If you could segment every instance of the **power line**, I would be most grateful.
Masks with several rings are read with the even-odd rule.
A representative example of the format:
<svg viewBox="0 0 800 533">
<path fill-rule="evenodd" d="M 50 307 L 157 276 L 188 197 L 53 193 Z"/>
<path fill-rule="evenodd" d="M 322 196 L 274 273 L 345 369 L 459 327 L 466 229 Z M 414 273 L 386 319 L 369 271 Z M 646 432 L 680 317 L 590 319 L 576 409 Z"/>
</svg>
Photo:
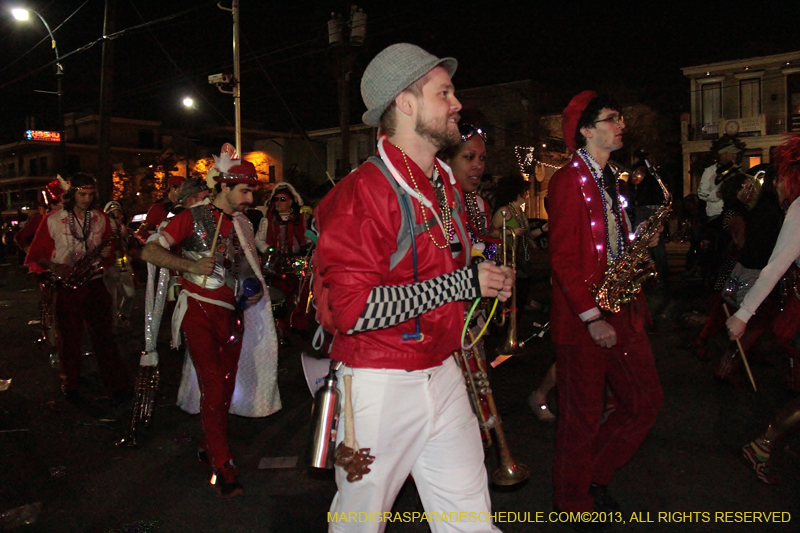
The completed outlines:
<svg viewBox="0 0 800 533">
<path fill-rule="evenodd" d="M 113 33 L 109 35 L 105 35 L 74 50 L 60 56 L 59 62 L 64 60 L 69 57 L 81 53 L 106 40 L 111 40 L 116 39 L 128 33 L 177 18 L 198 10 L 205 7 L 205 5 L 201 5 L 148 22 L 130 27 Z M 40 67 L 32 70 L 23 75 L 0 86 L 0 90 L 27 78 L 57 63 L 58 61 L 53 60 Z"/>
<path fill-rule="evenodd" d="M 173 59 L 153 33 L 151 28 L 147 27 L 148 31 L 153 39 L 162 51 L 168 60 L 181 75 L 185 79 L 189 82 L 196 93 L 200 95 L 200 96 L 210 108 L 214 110 L 228 125 L 231 125 L 230 120 L 218 109 L 214 106 L 198 88 L 190 77 L 185 74 L 174 59 Z M 144 23 L 144 19 L 132 0 L 129 1 L 134 10 Z"/>
<path fill-rule="evenodd" d="M 15 64 L 26 56 L 41 44 L 51 38 L 48 34 L 27 51 L 10 63 L 0 69 L 0 73 L 6 70 Z M 89 0 L 85 0 L 83 4 L 80 6 L 71 14 L 55 28 L 52 33 L 54 34 L 68 21 L 76 14 L 87 4 Z"/>
</svg>

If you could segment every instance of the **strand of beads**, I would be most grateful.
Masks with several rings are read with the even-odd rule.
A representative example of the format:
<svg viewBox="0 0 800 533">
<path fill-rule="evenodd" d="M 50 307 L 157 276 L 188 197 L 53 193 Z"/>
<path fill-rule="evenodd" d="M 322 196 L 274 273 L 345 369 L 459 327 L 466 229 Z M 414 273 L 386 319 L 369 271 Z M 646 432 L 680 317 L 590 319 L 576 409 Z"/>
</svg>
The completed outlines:
<svg viewBox="0 0 800 533">
<path fill-rule="evenodd" d="M 88 249 L 88 240 L 91 234 L 93 219 L 91 211 L 86 211 L 84 214 L 84 221 L 81 227 L 81 231 L 82 235 L 78 235 L 76 227 L 76 216 L 71 209 L 68 213 L 68 222 L 70 233 L 75 240 L 84 244 L 84 250 Z"/>
<path fill-rule="evenodd" d="M 451 210 L 454 205 L 454 201 L 448 201 L 446 189 L 447 188 L 443 187 L 444 205 L 442 205 L 442 201 L 437 197 L 437 202 L 439 205 L 442 223 L 442 231 L 444 236 L 445 242 L 440 245 L 433 236 L 428 219 L 425 214 L 425 205 L 420 202 L 423 221 L 424 226 L 432 241 L 437 248 L 444 249 L 449 246 L 449 237 L 454 230 L 453 226 Z M 424 198 L 417 184 L 410 166 L 406 155 L 403 150 L 400 150 L 404 160 L 406 167 L 415 190 L 419 197 Z M 429 209 L 435 214 L 432 208 Z"/>
<path fill-rule="evenodd" d="M 581 148 L 578 153 L 590 171 L 597 185 L 602 201 L 605 227 L 606 247 L 607 252 L 612 261 L 619 259 L 624 254 L 625 246 L 625 241 L 624 230 L 622 226 L 622 218 L 621 207 L 617 208 L 619 212 L 614 212 L 613 207 L 611 208 L 617 230 L 617 241 L 616 254 L 611 247 L 610 241 L 608 213 L 609 209 L 605 197 L 605 189 L 603 185 L 603 176 L 596 171 L 594 164 L 599 166 L 591 155 L 585 149 Z"/>
</svg>

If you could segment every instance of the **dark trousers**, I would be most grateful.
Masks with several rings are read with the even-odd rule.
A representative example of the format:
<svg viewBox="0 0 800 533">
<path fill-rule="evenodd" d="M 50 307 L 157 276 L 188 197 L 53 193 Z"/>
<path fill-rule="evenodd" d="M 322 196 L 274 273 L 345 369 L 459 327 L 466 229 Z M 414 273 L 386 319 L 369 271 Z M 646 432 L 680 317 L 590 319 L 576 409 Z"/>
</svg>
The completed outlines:
<svg viewBox="0 0 800 533">
<path fill-rule="evenodd" d="M 608 350 L 591 344 L 557 346 L 557 382 L 559 403 L 558 424 L 553 469 L 554 505 L 563 511 L 592 511 L 593 500 L 588 493 L 590 482 L 608 484 L 614 473 L 631 459 L 655 422 L 663 397 L 649 341 L 640 320 L 625 306 L 620 312 L 608 320 L 616 329 L 618 341 L 616 346 Z M 607 382 L 618 402 L 616 410 L 601 424 L 605 401 L 605 388 Z"/>
<path fill-rule="evenodd" d="M 56 298 L 56 311 L 61 369 L 62 388 L 64 392 L 76 391 L 78 387 L 83 354 L 82 346 L 83 324 L 86 323 L 96 358 L 99 371 L 107 394 L 112 395 L 130 388 L 128 372 L 113 339 L 111 298 L 101 278 L 88 282 L 76 289 L 58 288 Z"/>
<path fill-rule="evenodd" d="M 199 301 L 190 297 L 187 302 L 188 306 L 181 327 L 185 335 L 186 341 L 196 371 L 201 396 L 200 401 L 201 419 L 205 441 L 204 445 L 214 469 L 218 470 L 232 457 L 228 442 L 228 413 L 234 391 L 242 340 L 235 343 L 229 342 L 232 330 L 231 323 L 232 311 L 215 304 Z"/>
</svg>

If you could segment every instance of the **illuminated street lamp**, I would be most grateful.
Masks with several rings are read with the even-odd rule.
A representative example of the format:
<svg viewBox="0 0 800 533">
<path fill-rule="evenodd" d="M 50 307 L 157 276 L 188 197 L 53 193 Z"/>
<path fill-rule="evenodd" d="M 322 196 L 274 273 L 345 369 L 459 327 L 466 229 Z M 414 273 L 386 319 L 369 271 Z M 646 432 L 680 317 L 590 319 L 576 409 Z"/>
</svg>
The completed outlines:
<svg viewBox="0 0 800 533">
<path fill-rule="evenodd" d="M 58 97 L 59 134 L 60 138 L 60 161 L 59 170 L 63 172 L 66 159 L 66 150 L 64 130 L 64 120 L 63 103 L 62 80 L 64 73 L 64 69 L 60 62 L 60 56 L 55 38 L 48 24 L 41 14 L 34 10 L 15 8 L 10 11 L 15 19 L 21 21 L 28 21 L 30 12 L 34 13 L 41 21 L 44 25 L 51 39 L 51 46 L 55 53 L 56 61 L 56 65 L 55 73 L 57 81 L 57 92 L 53 93 L 50 91 L 36 91 L 51 94 L 56 94 Z"/>
<path fill-rule="evenodd" d="M 184 139 L 185 168 L 185 176 L 187 180 L 190 176 L 189 169 L 189 137 L 190 129 L 189 118 L 186 121 L 186 131 Z M 193 110 L 196 109 L 194 100 L 189 96 L 185 96 L 182 100 L 184 107 L 189 110 Z"/>
</svg>

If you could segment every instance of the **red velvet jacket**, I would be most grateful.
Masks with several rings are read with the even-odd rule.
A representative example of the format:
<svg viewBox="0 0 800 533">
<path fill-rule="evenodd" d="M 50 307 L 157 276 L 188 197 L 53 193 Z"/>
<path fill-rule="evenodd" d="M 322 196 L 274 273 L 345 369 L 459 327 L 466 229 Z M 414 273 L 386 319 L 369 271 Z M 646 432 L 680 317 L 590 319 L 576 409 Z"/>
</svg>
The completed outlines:
<svg viewBox="0 0 800 533">
<path fill-rule="evenodd" d="M 590 288 L 601 282 L 608 265 L 603 195 L 599 189 L 588 167 L 578 155 L 574 154 L 568 163 L 551 177 L 548 188 L 548 200 L 549 252 L 553 290 L 550 321 L 553 341 L 559 344 L 574 345 L 593 342 L 578 315 L 597 306 Z M 625 217 L 625 233 L 630 233 L 629 223 Z"/>
<path fill-rule="evenodd" d="M 397 238 L 403 214 L 397 197 L 390 184 L 374 164 L 366 162 L 344 179 L 324 198 L 315 211 L 320 236 L 315 253 L 315 269 L 328 291 L 328 298 L 336 328 L 331 357 L 354 367 L 417 370 L 437 366 L 460 347 L 460 337 L 464 322 L 465 301 L 455 301 L 436 308 L 420 316 L 422 341 L 402 341 L 402 334 L 415 332 L 414 319 L 388 328 L 348 334 L 365 309 L 369 293 L 377 286 L 413 284 L 414 280 L 411 248 L 393 270 L 389 269 L 391 255 L 397 250 Z M 467 245 L 454 260 L 449 246 L 439 250 L 433 243 L 429 232 L 423 232 L 416 238 L 418 261 L 418 280 L 424 281 L 464 267 L 469 253 Z M 436 206 L 437 201 L 430 182 L 410 158 L 409 163 L 422 194 Z M 397 148 L 386 142 L 385 149 L 398 171 L 408 179 L 404 161 Z M 450 184 L 447 174 L 440 168 L 449 201 L 460 192 Z M 417 225 L 423 222 L 419 201 L 411 199 Z M 430 231 L 440 245 L 446 239 L 437 225 Z M 426 209 L 426 218 L 435 223 L 430 211 Z"/>
</svg>

